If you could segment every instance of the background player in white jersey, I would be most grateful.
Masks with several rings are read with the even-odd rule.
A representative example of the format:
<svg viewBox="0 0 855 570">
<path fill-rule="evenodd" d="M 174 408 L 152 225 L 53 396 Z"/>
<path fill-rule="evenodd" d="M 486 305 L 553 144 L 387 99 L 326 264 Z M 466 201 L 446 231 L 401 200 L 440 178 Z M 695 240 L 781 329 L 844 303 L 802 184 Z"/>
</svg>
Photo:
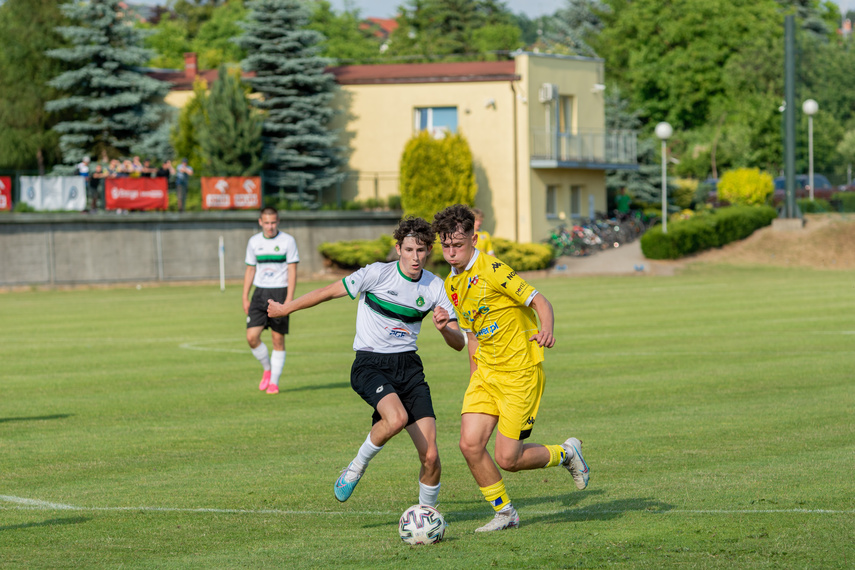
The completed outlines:
<svg viewBox="0 0 855 570">
<path fill-rule="evenodd" d="M 306 294 L 288 304 L 269 302 L 269 316 L 278 317 L 347 295 L 359 302 L 354 343 L 356 355 L 351 372 L 351 386 L 374 410 L 372 428 L 352 462 L 343 470 L 334 487 L 335 497 L 342 502 L 349 498 L 370 461 L 392 437 L 406 428 L 418 452 L 421 465 L 419 477 L 419 503 L 435 506 L 439 494 L 441 467 L 436 441 L 436 424 L 429 387 L 425 380 L 422 364 L 416 352 L 416 342 L 423 318 L 433 310 L 433 322 L 449 346 L 459 351 L 465 346 L 465 339 L 457 324 L 452 305 L 445 294 L 442 280 L 423 268 L 432 248 L 434 234 L 429 224 L 421 218 L 406 218 L 400 222 L 394 233 L 399 262 L 371 264 L 336 282 Z"/>
<path fill-rule="evenodd" d="M 292 236 L 278 230 L 279 218 L 276 209 L 268 207 L 262 210 L 259 221 L 262 231 L 252 236 L 248 242 L 245 261 L 247 266 L 244 279 L 243 294 L 243 308 L 247 316 L 246 338 L 254 356 L 262 365 L 264 370 L 259 389 L 269 394 L 278 394 L 280 377 L 282 373 L 286 356 L 284 335 L 288 333 L 289 323 L 287 316 L 282 318 L 269 318 L 267 313 L 268 301 L 287 302 L 293 299 L 297 278 L 296 268 L 299 258 L 296 242 Z M 261 340 L 261 333 L 266 327 L 271 329 L 273 352 L 269 353 L 267 347 Z M 253 284 L 256 288 L 251 299 L 249 294 Z"/>
</svg>

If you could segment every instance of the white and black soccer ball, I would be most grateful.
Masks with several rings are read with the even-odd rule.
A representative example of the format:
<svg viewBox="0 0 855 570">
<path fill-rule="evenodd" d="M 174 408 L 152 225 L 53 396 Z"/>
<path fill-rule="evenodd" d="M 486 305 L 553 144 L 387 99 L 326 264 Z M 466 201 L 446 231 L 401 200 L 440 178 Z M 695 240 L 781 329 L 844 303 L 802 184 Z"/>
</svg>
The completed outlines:
<svg viewBox="0 0 855 570">
<path fill-rule="evenodd" d="M 400 518 L 398 528 L 401 539 L 409 545 L 432 544 L 439 542 L 444 536 L 447 525 L 442 515 L 435 508 L 425 505 L 414 505 L 406 510 Z"/>
</svg>

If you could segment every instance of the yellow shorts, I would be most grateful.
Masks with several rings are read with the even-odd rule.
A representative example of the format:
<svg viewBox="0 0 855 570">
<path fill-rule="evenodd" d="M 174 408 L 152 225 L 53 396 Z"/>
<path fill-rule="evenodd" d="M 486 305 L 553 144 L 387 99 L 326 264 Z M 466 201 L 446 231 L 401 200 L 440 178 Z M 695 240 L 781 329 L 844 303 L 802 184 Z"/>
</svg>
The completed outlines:
<svg viewBox="0 0 855 570">
<path fill-rule="evenodd" d="M 497 371 L 480 366 L 472 376 L 463 400 L 462 413 L 481 413 L 498 417 L 498 430 L 506 437 L 517 440 L 529 438 L 534 425 L 545 382 L 542 365 L 538 364 L 518 371 Z"/>
</svg>

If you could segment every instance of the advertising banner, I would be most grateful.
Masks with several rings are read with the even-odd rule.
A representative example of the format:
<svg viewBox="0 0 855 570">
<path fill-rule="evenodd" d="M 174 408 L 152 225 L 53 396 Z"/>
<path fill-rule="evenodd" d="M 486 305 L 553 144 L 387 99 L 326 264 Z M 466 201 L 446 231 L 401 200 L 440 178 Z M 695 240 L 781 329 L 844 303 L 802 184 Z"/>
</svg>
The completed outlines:
<svg viewBox="0 0 855 570">
<path fill-rule="evenodd" d="M 11 177 L 0 177 L 0 211 L 7 211 L 11 209 L 12 200 L 11 197 L 12 184 Z"/>
<path fill-rule="evenodd" d="M 39 176 L 20 176 L 21 200 L 36 210 L 43 211 L 81 211 L 86 209 L 86 179 L 80 176 L 45 177 Z"/>
<path fill-rule="evenodd" d="M 261 209 L 261 177 L 201 177 L 202 195 L 202 209 Z"/>
<path fill-rule="evenodd" d="M 111 210 L 119 209 L 128 210 L 166 210 L 168 206 L 168 179 L 164 177 L 156 178 L 105 178 L 105 201 L 106 209 Z"/>
</svg>

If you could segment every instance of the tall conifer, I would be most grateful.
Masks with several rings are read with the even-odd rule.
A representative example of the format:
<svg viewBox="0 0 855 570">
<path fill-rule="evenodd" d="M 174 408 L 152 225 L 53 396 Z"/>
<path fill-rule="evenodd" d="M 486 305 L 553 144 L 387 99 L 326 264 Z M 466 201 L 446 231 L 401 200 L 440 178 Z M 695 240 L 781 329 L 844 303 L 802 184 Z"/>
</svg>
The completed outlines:
<svg viewBox="0 0 855 570">
<path fill-rule="evenodd" d="M 45 104 L 49 111 L 74 110 L 80 115 L 80 120 L 60 122 L 54 129 L 61 133 L 60 142 L 64 164 L 74 165 L 86 155 L 100 156 L 103 150 L 111 156 L 128 155 L 136 144 L 155 131 L 167 111 L 162 99 L 168 90 L 168 85 L 145 75 L 140 69 L 151 57 L 150 52 L 142 47 L 142 31 L 134 27 L 117 0 L 71 1 L 61 6 L 62 11 L 71 21 L 73 25 L 57 27 L 57 31 L 71 43 L 71 47 L 48 50 L 47 55 L 73 65 L 74 69 L 62 73 L 50 81 L 50 85 L 66 95 Z"/>
<path fill-rule="evenodd" d="M 318 205 L 321 192 L 342 179 L 338 171 L 341 161 L 337 135 L 328 126 L 335 112 L 331 106 L 336 86 L 333 75 L 324 72 L 329 60 L 318 56 L 323 35 L 308 28 L 309 14 L 304 2 L 297 0 L 254 0 L 246 4 L 250 9 L 249 21 L 243 24 L 245 32 L 238 41 L 248 54 L 242 63 L 243 69 L 256 73 L 246 81 L 263 97 L 253 102 L 265 112 L 263 135 L 265 154 L 265 179 L 290 199 L 309 205 Z"/>
</svg>

